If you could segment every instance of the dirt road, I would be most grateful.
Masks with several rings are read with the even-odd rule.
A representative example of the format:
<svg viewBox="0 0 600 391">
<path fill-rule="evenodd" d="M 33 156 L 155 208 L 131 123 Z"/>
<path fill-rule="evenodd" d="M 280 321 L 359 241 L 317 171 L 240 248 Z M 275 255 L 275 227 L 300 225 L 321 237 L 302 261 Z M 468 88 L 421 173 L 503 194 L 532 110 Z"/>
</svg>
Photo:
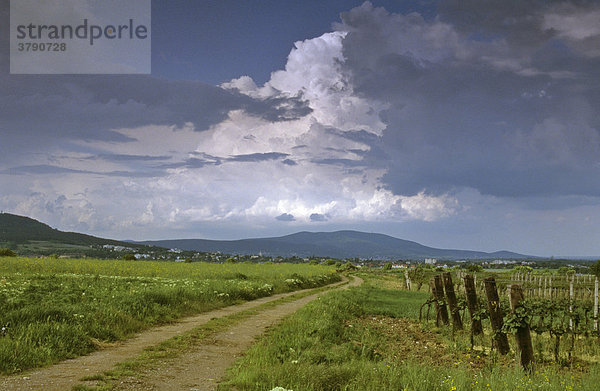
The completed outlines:
<svg viewBox="0 0 600 391">
<path fill-rule="evenodd" d="M 274 324 L 312 300 L 317 299 L 318 293 L 265 310 L 216 335 L 204 344 L 196 349 L 178 358 L 176 365 L 156 369 L 143 374 L 139 379 L 131 379 L 121 384 L 122 389 L 159 390 L 213 390 L 218 382 L 223 376 L 227 367 L 252 344 L 254 338 L 264 332 L 266 328 Z M 0 380 L 0 390 L 49 390 L 68 391 L 84 377 L 103 372 L 110 369 L 118 362 L 133 358 L 141 353 L 143 349 L 156 345 L 175 336 L 186 332 L 205 323 L 214 318 L 222 317 L 256 307 L 264 303 L 270 302 L 299 292 L 292 292 L 263 298 L 186 318 L 177 323 L 160 327 L 146 331 L 131 339 L 86 356 L 64 361 L 52 366 L 16 376 L 5 377 Z M 344 286 L 361 284 L 362 280 L 356 278 L 349 284 Z"/>
<path fill-rule="evenodd" d="M 134 378 L 128 379 L 117 386 L 117 390 L 161 390 L 172 391 L 176 390 L 197 391 L 204 391 L 215 390 L 218 383 L 224 377 L 226 369 L 253 344 L 255 338 L 263 334 L 266 330 L 311 301 L 317 298 L 321 294 L 314 294 L 264 311 L 214 336 L 190 352 L 178 357 L 175 362 L 140 374 Z M 348 284 L 341 289 L 361 284 L 362 280 L 356 277 Z"/>
</svg>

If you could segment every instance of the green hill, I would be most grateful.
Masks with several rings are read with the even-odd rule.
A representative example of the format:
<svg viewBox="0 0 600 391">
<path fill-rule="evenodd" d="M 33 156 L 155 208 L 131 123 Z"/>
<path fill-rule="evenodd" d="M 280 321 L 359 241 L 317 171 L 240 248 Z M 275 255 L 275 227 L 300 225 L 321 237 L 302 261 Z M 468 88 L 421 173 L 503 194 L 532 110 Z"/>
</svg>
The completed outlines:
<svg viewBox="0 0 600 391">
<path fill-rule="evenodd" d="M 146 247 L 142 245 L 95 237 L 90 235 L 72 232 L 64 232 L 53 228 L 32 218 L 6 213 L 0 213 L 0 247 L 6 247 L 15 250 L 21 255 L 37 254 L 42 255 L 55 254 L 100 256 L 102 245 L 109 245 L 135 248 Z"/>
</svg>

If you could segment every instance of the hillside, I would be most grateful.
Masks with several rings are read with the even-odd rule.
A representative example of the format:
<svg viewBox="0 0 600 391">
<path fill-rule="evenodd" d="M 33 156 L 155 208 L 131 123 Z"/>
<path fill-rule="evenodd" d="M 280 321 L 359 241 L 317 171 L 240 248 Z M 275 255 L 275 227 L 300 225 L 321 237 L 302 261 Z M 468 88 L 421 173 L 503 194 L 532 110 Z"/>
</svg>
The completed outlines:
<svg viewBox="0 0 600 391">
<path fill-rule="evenodd" d="M 202 252 L 218 252 L 228 254 L 262 254 L 266 256 L 300 257 L 321 256 L 340 258 L 389 259 L 422 259 L 427 258 L 450 259 L 493 259 L 530 258 L 528 256 L 507 251 L 500 251 L 492 253 L 466 250 L 442 249 L 424 246 L 416 242 L 396 238 L 387 235 L 354 231 L 318 232 L 301 232 L 279 237 L 233 240 L 216 240 L 194 239 L 166 240 L 135 242 L 126 242 L 101 238 L 74 232 L 63 232 L 31 218 L 5 213 L 0 215 L 0 247 L 11 247 L 21 254 L 80 253 L 97 256 L 102 254 L 91 254 L 91 248 L 107 245 L 141 248 L 149 245 L 161 248 L 177 248 L 183 250 Z"/>
<path fill-rule="evenodd" d="M 144 247 L 143 245 L 133 244 L 115 240 L 100 238 L 84 234 L 72 232 L 64 232 L 53 228 L 32 218 L 6 213 L 0 213 L 0 247 L 12 247 L 17 250 L 21 254 L 26 254 L 37 253 L 41 254 L 48 253 L 78 253 L 85 252 L 92 246 L 112 245 L 116 246 L 133 247 Z"/>
<path fill-rule="evenodd" d="M 301 232 L 280 237 L 234 240 L 216 240 L 194 239 L 147 241 L 137 243 L 186 250 L 240 254 L 256 254 L 261 253 L 268 256 L 326 256 L 338 258 L 397 259 L 422 259 L 426 258 L 451 259 L 495 259 L 528 258 L 528 256 L 507 251 L 501 251 L 493 253 L 465 250 L 441 249 L 424 246 L 416 242 L 404 240 L 381 234 L 367 233 L 355 231 L 337 231 L 335 232 Z"/>
</svg>

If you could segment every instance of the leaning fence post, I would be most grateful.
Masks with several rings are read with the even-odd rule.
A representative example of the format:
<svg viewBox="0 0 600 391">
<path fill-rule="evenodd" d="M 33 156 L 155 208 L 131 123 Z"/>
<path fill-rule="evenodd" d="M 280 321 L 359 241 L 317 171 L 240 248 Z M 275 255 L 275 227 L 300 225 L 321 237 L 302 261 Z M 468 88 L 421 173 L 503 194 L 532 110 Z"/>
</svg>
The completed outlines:
<svg viewBox="0 0 600 391">
<path fill-rule="evenodd" d="M 454 289 L 452 278 L 450 272 L 444 272 L 443 275 L 443 279 L 445 291 L 446 296 L 452 319 L 453 326 L 455 330 L 462 330 L 463 328 L 462 320 L 460 314 Z"/>
<path fill-rule="evenodd" d="M 497 349 L 503 355 L 507 354 L 510 350 L 508 339 L 505 333 L 502 332 L 503 320 L 503 314 L 501 308 L 494 277 L 486 277 L 484 281 L 487 300 L 489 315 L 492 328 L 494 341 Z"/>
<path fill-rule="evenodd" d="M 444 325 L 449 325 L 449 319 L 446 305 L 444 296 L 444 292 L 443 288 L 442 279 L 440 275 L 436 275 L 430 283 L 434 297 L 435 297 L 436 301 L 437 319 L 441 319 Z"/>
<path fill-rule="evenodd" d="M 517 345 L 517 354 L 518 360 L 523 369 L 530 371 L 533 369 L 533 351 L 529 325 L 525 322 L 523 322 L 517 329 L 515 333 L 515 337 Z M 514 284 L 509 287 L 510 305 L 513 312 L 515 314 L 520 306 L 521 308 L 524 297 L 521 285 L 517 284 Z"/>
<path fill-rule="evenodd" d="M 474 282 L 473 275 L 468 274 L 463 277 L 466 298 L 471 320 L 471 324 L 472 330 L 474 335 L 478 335 L 483 334 L 483 330 L 481 320 L 475 316 L 479 310 L 478 305 L 476 290 Z"/>
<path fill-rule="evenodd" d="M 434 300 L 433 300 L 436 312 L 436 327 L 439 327 L 440 312 L 439 307 L 437 291 L 435 285 L 434 280 L 432 277 L 429 282 L 429 286 Z"/>
</svg>

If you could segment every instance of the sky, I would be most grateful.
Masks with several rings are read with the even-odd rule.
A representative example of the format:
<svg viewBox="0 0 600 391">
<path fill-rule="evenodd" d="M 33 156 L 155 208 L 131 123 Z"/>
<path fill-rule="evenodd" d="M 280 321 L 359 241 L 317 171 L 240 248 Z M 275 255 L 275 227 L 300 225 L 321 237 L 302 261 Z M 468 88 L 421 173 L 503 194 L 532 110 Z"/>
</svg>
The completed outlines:
<svg viewBox="0 0 600 391">
<path fill-rule="evenodd" d="M 551 0 L 329 1 L 212 1 L 152 0 L 152 73 L 148 75 L 9 75 L 9 1 L 0 0 L 0 210 L 35 218 L 61 230 L 76 231 L 109 238 L 142 240 L 184 238 L 232 239 L 283 235 L 300 231 L 330 231 L 344 229 L 383 233 L 431 246 L 489 251 L 506 250 L 541 256 L 600 256 L 600 1 Z"/>
</svg>

